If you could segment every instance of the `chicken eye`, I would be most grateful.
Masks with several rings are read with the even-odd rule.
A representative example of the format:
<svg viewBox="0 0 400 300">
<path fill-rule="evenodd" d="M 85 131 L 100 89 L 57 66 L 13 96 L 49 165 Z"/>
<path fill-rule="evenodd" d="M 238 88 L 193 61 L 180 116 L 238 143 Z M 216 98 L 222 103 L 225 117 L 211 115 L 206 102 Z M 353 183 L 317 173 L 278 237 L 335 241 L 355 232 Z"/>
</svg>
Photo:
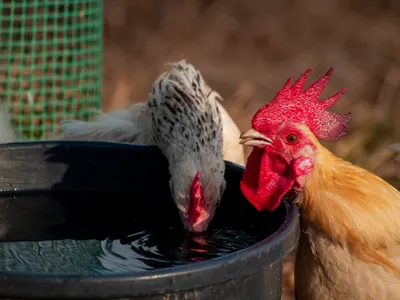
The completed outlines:
<svg viewBox="0 0 400 300">
<path fill-rule="evenodd" d="M 288 134 L 286 137 L 286 139 L 287 143 L 292 144 L 293 144 L 297 143 L 299 138 L 298 137 L 296 134 Z"/>
</svg>

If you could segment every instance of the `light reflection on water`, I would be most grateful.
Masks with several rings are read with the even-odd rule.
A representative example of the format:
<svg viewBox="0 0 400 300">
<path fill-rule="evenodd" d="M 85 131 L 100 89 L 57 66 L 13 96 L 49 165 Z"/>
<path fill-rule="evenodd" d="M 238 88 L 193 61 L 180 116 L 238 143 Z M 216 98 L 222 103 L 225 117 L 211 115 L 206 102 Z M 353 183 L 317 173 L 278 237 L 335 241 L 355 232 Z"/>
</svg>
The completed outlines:
<svg viewBox="0 0 400 300">
<path fill-rule="evenodd" d="M 172 228 L 161 230 L 141 231 L 118 240 L 107 239 L 103 240 L 62 240 L 31 242 L 18 242 L 0 243 L 0 271 L 8 271 L 21 273 L 68 274 L 91 275 L 112 274 L 132 272 L 137 272 L 198 262 L 223 256 L 248 247 L 262 240 L 263 237 L 251 235 L 243 231 L 226 229 L 215 229 L 204 235 L 190 235 Z"/>
</svg>

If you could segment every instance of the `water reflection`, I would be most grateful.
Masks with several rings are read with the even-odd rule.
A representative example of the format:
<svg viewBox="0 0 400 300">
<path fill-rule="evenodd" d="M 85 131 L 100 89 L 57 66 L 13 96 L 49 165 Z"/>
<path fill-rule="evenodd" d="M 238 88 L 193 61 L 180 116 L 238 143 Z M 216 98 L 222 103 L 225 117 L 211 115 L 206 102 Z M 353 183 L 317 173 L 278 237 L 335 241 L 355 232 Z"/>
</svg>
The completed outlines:
<svg viewBox="0 0 400 300">
<path fill-rule="evenodd" d="M 169 228 L 160 230 L 142 231 L 117 240 L 107 239 L 101 241 L 95 240 L 67 240 L 32 242 L 20 242 L 0 243 L 0 270 L 27 273 L 67 274 L 95 275 L 134 272 L 168 267 L 198 262 L 219 257 L 248 247 L 260 241 L 262 237 L 249 234 L 243 231 L 226 229 L 215 229 L 203 235 L 191 235 L 173 228 Z"/>
</svg>

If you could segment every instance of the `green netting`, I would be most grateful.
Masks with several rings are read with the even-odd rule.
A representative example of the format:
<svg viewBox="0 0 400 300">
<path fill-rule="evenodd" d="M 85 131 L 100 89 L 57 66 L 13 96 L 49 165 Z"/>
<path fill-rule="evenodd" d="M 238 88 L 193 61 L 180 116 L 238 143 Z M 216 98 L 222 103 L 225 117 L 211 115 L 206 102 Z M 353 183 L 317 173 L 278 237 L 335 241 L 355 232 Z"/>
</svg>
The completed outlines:
<svg viewBox="0 0 400 300">
<path fill-rule="evenodd" d="M 100 109 L 101 105 L 102 55 L 102 0 L 0 0 L 1 21 L 0 44 L 0 101 L 6 104 L 10 112 L 12 123 L 20 140 L 36 140 L 45 139 L 50 134 L 59 130 L 59 123 L 61 119 L 73 118 L 85 120 L 91 119 L 95 109 Z"/>
</svg>

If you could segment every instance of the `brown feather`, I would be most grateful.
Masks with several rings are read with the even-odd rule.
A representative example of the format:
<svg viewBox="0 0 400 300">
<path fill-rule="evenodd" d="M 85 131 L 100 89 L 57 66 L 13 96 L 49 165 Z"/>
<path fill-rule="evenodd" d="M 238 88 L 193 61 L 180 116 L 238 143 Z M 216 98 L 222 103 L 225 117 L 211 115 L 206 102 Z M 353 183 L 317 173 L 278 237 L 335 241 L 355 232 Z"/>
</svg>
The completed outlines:
<svg viewBox="0 0 400 300">
<path fill-rule="evenodd" d="M 400 269 L 390 259 L 379 252 L 383 250 L 400 245 L 400 192 L 380 178 L 370 172 L 334 156 L 331 152 L 322 146 L 310 132 L 312 138 L 316 146 L 315 157 L 315 167 L 311 175 L 306 179 L 304 192 L 300 194 L 297 200 L 302 211 L 302 215 L 305 221 L 312 224 L 315 228 L 343 246 L 349 247 L 357 258 L 366 262 L 378 264 L 394 272 L 400 278 Z"/>
</svg>

